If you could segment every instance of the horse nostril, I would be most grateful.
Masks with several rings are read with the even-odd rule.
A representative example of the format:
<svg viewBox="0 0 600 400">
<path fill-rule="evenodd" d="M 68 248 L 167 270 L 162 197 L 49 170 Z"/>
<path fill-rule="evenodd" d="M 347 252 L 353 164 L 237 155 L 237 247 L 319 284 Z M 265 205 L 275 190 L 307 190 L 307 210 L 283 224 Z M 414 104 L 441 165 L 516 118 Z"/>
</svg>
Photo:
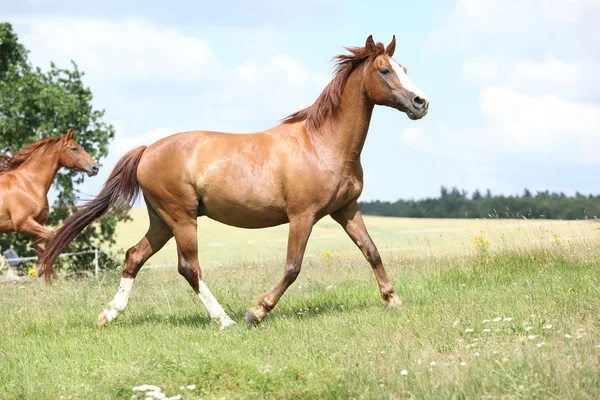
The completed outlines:
<svg viewBox="0 0 600 400">
<path fill-rule="evenodd" d="M 416 95 L 413 99 L 413 103 L 415 107 L 420 108 L 421 108 L 425 105 L 426 101 L 423 97 L 417 96 Z"/>
<path fill-rule="evenodd" d="M 95 166 L 91 166 L 93 167 L 91 168 L 93 172 L 97 172 L 99 171 L 99 167 L 97 165 L 93 165 Z"/>
</svg>

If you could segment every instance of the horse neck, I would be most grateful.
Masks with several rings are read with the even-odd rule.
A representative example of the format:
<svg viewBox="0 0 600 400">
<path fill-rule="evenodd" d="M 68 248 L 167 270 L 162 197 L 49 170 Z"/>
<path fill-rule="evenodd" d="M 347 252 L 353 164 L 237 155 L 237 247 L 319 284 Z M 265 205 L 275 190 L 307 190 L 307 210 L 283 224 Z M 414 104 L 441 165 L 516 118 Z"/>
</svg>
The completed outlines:
<svg viewBox="0 0 600 400">
<path fill-rule="evenodd" d="M 60 147 L 55 145 L 42 153 L 35 156 L 25 162 L 19 169 L 22 172 L 28 175 L 28 180 L 36 186 L 43 190 L 44 194 L 47 194 L 51 186 L 60 167 L 59 158 Z"/>
<path fill-rule="evenodd" d="M 319 147 L 329 149 L 331 155 L 340 166 L 351 166 L 360 162 L 360 157 L 367 135 L 374 106 L 367 96 L 364 87 L 362 69 L 358 69 L 351 74 L 347 81 L 342 94 L 341 102 L 336 112 L 329 116 L 318 133 L 314 135 Z"/>
</svg>

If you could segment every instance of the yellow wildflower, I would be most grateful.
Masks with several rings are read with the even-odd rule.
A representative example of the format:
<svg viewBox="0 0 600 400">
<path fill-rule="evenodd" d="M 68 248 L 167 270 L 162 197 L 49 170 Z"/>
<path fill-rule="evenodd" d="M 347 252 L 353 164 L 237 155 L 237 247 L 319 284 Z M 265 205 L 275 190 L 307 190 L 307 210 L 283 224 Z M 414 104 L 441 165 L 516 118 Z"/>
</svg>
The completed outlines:
<svg viewBox="0 0 600 400">
<path fill-rule="evenodd" d="M 37 270 L 34 268 L 30 268 L 28 271 L 28 276 L 36 277 L 37 275 Z"/>
<path fill-rule="evenodd" d="M 473 241 L 474 246 L 477 248 L 483 249 L 490 245 L 491 242 L 487 239 L 486 239 L 481 235 L 477 236 L 476 236 Z"/>
</svg>

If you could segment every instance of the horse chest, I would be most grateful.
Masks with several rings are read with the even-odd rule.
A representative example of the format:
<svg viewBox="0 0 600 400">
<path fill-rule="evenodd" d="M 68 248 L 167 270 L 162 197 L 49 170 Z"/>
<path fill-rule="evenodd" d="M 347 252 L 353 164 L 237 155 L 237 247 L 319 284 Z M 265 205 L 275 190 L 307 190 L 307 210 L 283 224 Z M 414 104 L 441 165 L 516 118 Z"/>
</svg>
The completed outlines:
<svg viewBox="0 0 600 400">
<path fill-rule="evenodd" d="M 337 183 L 337 185 L 333 185 L 330 197 L 331 201 L 327 208 L 330 211 L 334 211 L 355 200 L 359 197 L 362 191 L 363 185 L 361 177 L 353 174 L 342 176 Z"/>
</svg>

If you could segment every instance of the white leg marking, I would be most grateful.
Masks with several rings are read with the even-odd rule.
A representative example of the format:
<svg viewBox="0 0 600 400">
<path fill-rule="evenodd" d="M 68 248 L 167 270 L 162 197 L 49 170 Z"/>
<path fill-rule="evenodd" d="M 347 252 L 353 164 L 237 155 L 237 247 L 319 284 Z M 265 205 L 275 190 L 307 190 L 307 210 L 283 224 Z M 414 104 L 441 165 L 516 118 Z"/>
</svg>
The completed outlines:
<svg viewBox="0 0 600 400">
<path fill-rule="evenodd" d="M 104 310 L 107 322 L 111 322 L 113 320 L 126 309 L 128 301 L 129 296 L 134 282 L 134 278 L 121 278 L 120 286 L 118 291 L 113 300 L 108 304 L 109 310 Z"/>
<path fill-rule="evenodd" d="M 222 307 L 218 302 L 202 279 L 199 282 L 199 297 L 202 302 L 209 312 L 212 319 L 217 322 L 221 326 L 221 330 L 225 328 L 230 326 L 235 325 L 235 322 L 227 315 Z"/>
</svg>

